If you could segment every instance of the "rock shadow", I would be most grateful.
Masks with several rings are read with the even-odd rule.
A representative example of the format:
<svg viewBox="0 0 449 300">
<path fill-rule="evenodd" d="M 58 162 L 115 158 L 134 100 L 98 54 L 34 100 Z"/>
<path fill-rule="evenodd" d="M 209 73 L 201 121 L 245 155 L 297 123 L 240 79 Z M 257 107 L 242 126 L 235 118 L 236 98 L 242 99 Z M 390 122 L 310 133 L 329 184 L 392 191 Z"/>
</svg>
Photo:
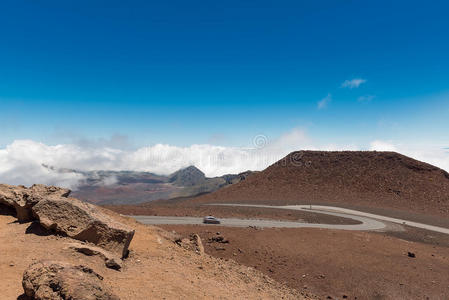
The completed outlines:
<svg viewBox="0 0 449 300">
<path fill-rule="evenodd" d="M 2 204 L 0 204 L 0 215 L 5 215 L 12 216 L 16 217 L 16 213 L 15 209 L 6 205 Z"/>
<path fill-rule="evenodd" d="M 40 225 L 41 224 L 37 221 L 34 221 L 30 223 L 25 232 L 27 234 L 34 234 L 40 236 L 48 236 L 53 234 Z"/>
</svg>

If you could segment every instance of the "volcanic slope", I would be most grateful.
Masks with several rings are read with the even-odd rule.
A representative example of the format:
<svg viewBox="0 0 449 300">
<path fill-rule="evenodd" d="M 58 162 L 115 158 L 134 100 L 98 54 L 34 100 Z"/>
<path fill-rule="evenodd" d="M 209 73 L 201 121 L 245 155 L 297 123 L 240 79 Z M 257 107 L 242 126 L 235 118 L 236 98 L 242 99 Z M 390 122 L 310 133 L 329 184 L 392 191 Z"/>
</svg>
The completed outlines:
<svg viewBox="0 0 449 300">
<path fill-rule="evenodd" d="M 131 243 L 129 257 L 122 261 L 122 270 L 111 269 L 106 266 L 103 258 L 97 255 L 90 256 L 74 251 L 70 247 L 75 241 L 67 236 L 55 235 L 43 229 L 37 221 L 30 223 L 18 223 L 11 208 L 0 205 L 0 275 L 0 300 L 27 299 L 23 293 L 22 280 L 24 272 L 32 262 L 49 260 L 76 265 L 82 265 L 91 268 L 104 278 L 104 284 L 112 289 L 112 292 L 123 300 L 154 299 L 235 299 L 244 295 L 248 299 L 303 299 L 308 297 L 277 282 L 256 270 L 239 264 L 231 260 L 223 260 L 182 248 L 172 241 L 177 237 L 156 227 L 146 226 L 106 210 L 100 210 L 107 216 L 134 229 L 135 235 Z"/>
<path fill-rule="evenodd" d="M 302 204 L 322 204 L 384 209 L 416 213 L 422 215 L 431 215 L 443 217 L 449 216 L 449 174 L 443 170 L 429 164 L 421 162 L 394 152 L 351 151 L 335 152 L 313 151 L 298 151 L 290 154 L 261 172 L 254 174 L 243 181 L 210 194 L 203 195 L 187 202 L 194 203 L 238 203 L 279 205 Z"/>
</svg>

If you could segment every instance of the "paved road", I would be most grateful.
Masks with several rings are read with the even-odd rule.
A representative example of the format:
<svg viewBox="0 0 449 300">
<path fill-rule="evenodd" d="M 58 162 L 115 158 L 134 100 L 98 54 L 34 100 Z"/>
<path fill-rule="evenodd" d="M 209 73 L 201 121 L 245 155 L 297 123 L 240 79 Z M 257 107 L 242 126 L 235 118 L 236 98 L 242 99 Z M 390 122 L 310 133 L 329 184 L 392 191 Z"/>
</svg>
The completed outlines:
<svg viewBox="0 0 449 300">
<path fill-rule="evenodd" d="M 357 216 L 361 216 L 382 221 L 385 221 L 398 224 L 411 226 L 412 227 L 424 229 L 431 231 L 442 233 L 449 234 L 449 228 L 440 227 L 421 223 L 395 218 L 374 214 L 348 209 L 338 207 L 326 206 L 321 206 L 315 205 L 311 208 L 316 212 L 326 212 L 337 211 L 349 215 Z M 306 205 L 294 205 L 292 206 L 285 206 L 284 209 L 303 210 L 310 210 L 310 206 Z"/>
<path fill-rule="evenodd" d="M 388 217 L 380 215 L 353 210 L 339 207 L 316 205 L 298 205 L 278 206 L 258 205 L 236 204 L 211 204 L 213 205 L 236 206 L 245 206 L 267 208 L 287 209 L 292 210 L 297 210 L 308 211 L 316 213 L 320 213 L 333 215 L 340 216 L 347 218 L 355 219 L 356 216 L 360 217 L 364 217 L 372 220 L 385 221 L 398 224 L 411 226 L 412 227 L 424 229 L 431 231 L 447 234 L 449 234 L 449 228 L 440 227 L 416 222 L 395 218 Z"/>
<path fill-rule="evenodd" d="M 247 219 L 226 218 L 222 218 L 220 226 L 239 227 L 246 227 L 250 226 L 278 228 L 316 228 L 365 231 L 385 229 L 387 225 L 383 221 L 400 224 L 442 233 L 449 234 L 449 229 L 400 219 L 387 217 L 338 207 L 313 205 L 312 208 L 308 205 L 271 206 L 263 205 L 228 204 L 211 204 L 211 205 L 234 206 L 243 206 L 280 209 L 299 210 L 330 215 L 340 217 L 353 219 L 360 222 L 360 224 L 349 225 L 329 224 L 317 224 L 287 221 Z M 143 224 L 158 225 L 164 224 L 181 225 L 203 225 L 202 218 L 188 217 L 142 216 L 131 216 Z"/>
<path fill-rule="evenodd" d="M 277 228 L 321 228 L 332 229 L 355 230 L 377 230 L 385 228 L 385 223 L 363 217 L 354 216 L 350 218 L 360 221 L 362 224 L 350 225 L 318 224 L 305 223 L 289 221 L 263 220 L 253 219 L 220 218 L 221 223 L 220 226 L 237 227 L 246 227 L 251 226 Z M 180 225 L 203 225 L 202 218 L 188 217 L 174 217 L 152 216 L 132 216 L 138 221 L 144 224 L 159 225 L 163 224 Z M 329 214 L 340 216 L 342 214 L 330 213 Z"/>
<path fill-rule="evenodd" d="M 290 221 L 265 220 L 253 219 L 221 218 L 221 222 L 220 226 L 239 227 L 246 227 L 251 226 L 277 228 L 317 228 L 366 231 L 367 230 L 379 230 L 384 228 L 387 226 L 382 222 L 361 216 L 356 216 L 344 214 L 336 212 L 322 212 L 326 214 L 341 217 L 350 218 L 359 221 L 361 224 L 348 225 L 326 224 L 322 224 L 306 223 Z M 176 217 L 154 216 L 131 216 L 143 224 L 158 225 L 167 224 L 176 225 L 203 225 L 202 218 L 188 217 Z"/>
</svg>

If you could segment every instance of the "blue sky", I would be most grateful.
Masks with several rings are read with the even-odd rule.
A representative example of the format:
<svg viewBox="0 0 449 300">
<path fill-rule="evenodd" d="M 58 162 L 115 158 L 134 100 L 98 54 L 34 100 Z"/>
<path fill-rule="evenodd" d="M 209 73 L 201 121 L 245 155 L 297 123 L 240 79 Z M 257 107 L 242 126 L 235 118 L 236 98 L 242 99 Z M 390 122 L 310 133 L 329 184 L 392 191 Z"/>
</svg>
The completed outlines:
<svg viewBox="0 0 449 300">
<path fill-rule="evenodd" d="M 112 1 L 6 1 L 0 3 L 0 148 L 16 140 L 29 139 L 50 145 L 90 141 L 117 141 L 117 147 L 139 147 L 161 143 L 177 146 L 196 144 L 213 144 L 227 146 L 246 146 L 260 133 L 272 140 L 297 127 L 322 144 L 367 145 L 374 140 L 442 146 L 449 146 L 449 5 L 446 1 Z M 355 79 L 366 80 L 357 87 L 343 87 L 344 81 Z"/>
</svg>

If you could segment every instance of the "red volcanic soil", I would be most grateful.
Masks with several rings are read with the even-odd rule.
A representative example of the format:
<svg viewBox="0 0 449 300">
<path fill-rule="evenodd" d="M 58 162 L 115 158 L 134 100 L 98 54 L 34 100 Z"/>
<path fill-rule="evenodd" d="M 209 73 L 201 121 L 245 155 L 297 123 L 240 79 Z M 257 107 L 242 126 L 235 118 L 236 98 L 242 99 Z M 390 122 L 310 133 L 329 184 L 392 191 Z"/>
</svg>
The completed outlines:
<svg viewBox="0 0 449 300">
<path fill-rule="evenodd" d="M 234 260 L 241 264 L 255 268 L 276 280 L 300 291 L 315 294 L 321 299 L 448 299 L 449 291 L 449 247 L 449 235 L 437 234 L 407 228 L 407 232 L 397 232 L 395 237 L 388 233 L 375 233 L 317 229 L 266 229 L 217 227 L 178 225 L 163 225 L 163 229 L 176 231 L 183 237 L 187 237 L 192 233 L 197 233 L 201 237 L 206 253 L 219 258 Z M 416 241 L 409 241 L 402 239 L 411 234 Z M 227 242 L 221 242 L 215 238 L 220 236 Z M 433 244 L 432 240 L 438 240 L 438 244 Z"/>
<path fill-rule="evenodd" d="M 255 174 L 236 184 L 186 202 L 191 203 L 242 203 L 279 205 L 296 204 L 334 204 L 363 207 L 389 209 L 443 217 L 449 216 L 449 174 L 436 167 L 393 152 L 350 151 L 338 152 L 310 151 L 298 151 L 290 154 L 281 160 L 259 173 Z"/>
</svg>

